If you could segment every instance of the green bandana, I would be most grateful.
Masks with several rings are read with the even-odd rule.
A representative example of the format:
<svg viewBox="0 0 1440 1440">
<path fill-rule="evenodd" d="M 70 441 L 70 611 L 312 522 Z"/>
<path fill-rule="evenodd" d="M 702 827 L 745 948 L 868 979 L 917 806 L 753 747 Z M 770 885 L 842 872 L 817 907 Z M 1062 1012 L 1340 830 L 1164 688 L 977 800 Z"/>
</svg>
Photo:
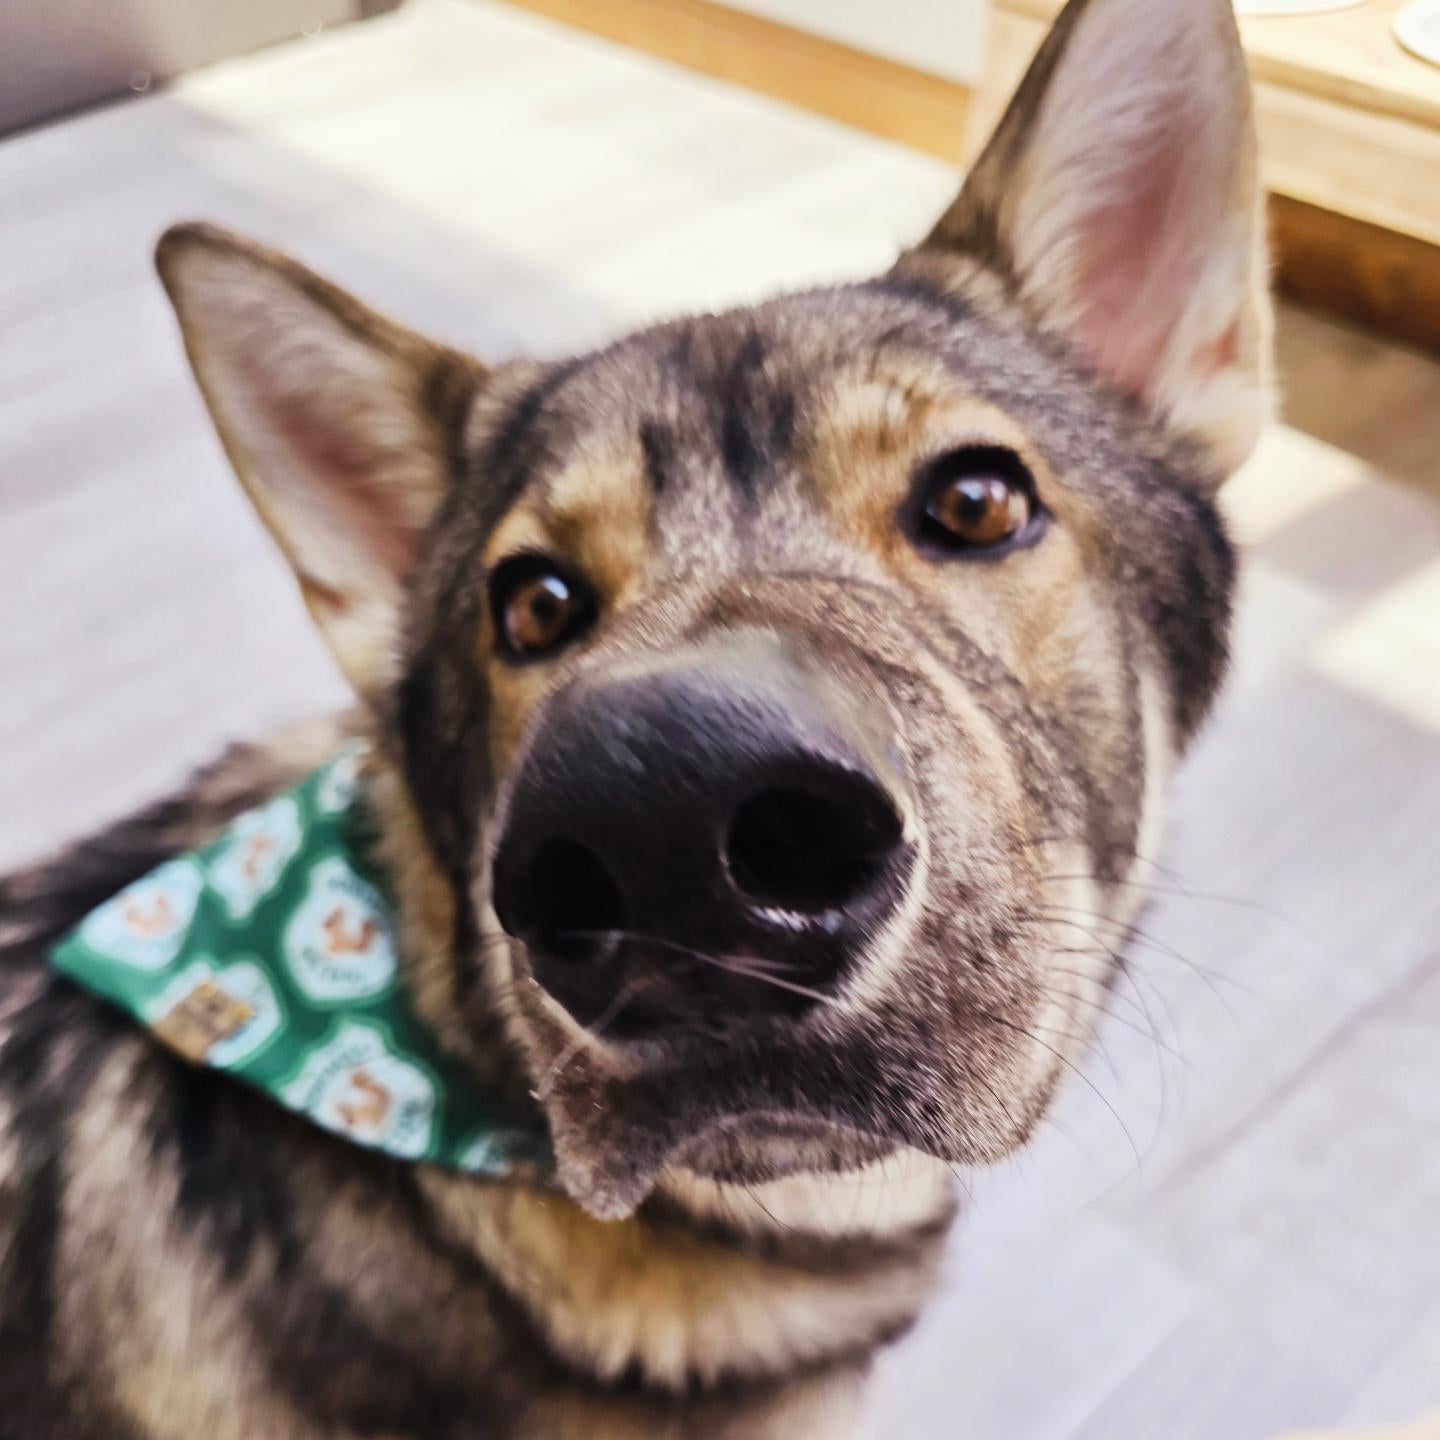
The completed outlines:
<svg viewBox="0 0 1440 1440">
<path fill-rule="evenodd" d="M 409 1006 L 399 983 L 392 909 L 368 853 L 374 836 L 358 798 L 361 752 L 352 749 L 263 806 L 240 816 L 215 843 L 161 865 L 90 914 L 53 952 L 53 963 L 71 978 L 133 1015 L 182 1058 L 233 1074 L 298 1114 L 354 1142 L 408 1161 L 427 1161 L 493 1177 L 542 1172 L 550 1164 L 546 1142 L 533 1128 L 503 1116 L 445 1054 Z"/>
</svg>

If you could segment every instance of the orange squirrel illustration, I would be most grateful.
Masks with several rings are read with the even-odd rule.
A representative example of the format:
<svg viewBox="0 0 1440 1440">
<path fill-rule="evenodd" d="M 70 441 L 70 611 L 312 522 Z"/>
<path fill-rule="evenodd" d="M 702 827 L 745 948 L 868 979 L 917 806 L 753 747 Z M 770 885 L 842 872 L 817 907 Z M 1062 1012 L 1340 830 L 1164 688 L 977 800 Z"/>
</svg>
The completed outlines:
<svg viewBox="0 0 1440 1440">
<path fill-rule="evenodd" d="M 351 1079 L 351 1085 L 355 1091 L 366 1097 L 363 1103 L 338 1102 L 337 1111 L 348 1128 L 362 1127 L 377 1128 L 382 1124 L 391 1107 L 391 1095 L 387 1088 L 375 1081 L 364 1069 L 356 1070 Z"/>
<path fill-rule="evenodd" d="M 143 908 L 140 902 L 135 900 L 128 902 L 124 908 L 124 917 L 132 930 L 145 937 L 152 937 L 163 933 L 172 927 L 174 922 L 174 911 L 168 896 L 160 894 L 151 901 L 148 910 Z"/>
<path fill-rule="evenodd" d="M 378 931 L 378 925 L 374 917 L 367 917 L 360 929 L 347 929 L 343 910 L 337 907 L 325 920 L 323 924 L 327 949 L 333 954 L 345 954 L 362 953 L 368 950 Z"/>
<path fill-rule="evenodd" d="M 245 858 L 242 864 L 242 870 L 246 877 L 252 881 L 257 880 L 261 864 L 265 858 L 275 847 L 274 837 L 264 833 L 258 833 L 251 837 L 247 844 Z"/>
</svg>

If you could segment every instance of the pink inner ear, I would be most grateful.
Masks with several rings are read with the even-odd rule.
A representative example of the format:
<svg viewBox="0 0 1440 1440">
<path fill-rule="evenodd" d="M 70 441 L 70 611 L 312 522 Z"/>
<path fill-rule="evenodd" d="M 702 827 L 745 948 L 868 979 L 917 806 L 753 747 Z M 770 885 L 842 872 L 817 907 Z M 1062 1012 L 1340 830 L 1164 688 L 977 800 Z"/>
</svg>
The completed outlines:
<svg viewBox="0 0 1440 1440">
<path fill-rule="evenodd" d="M 1236 244 L 1238 170 L 1246 161 L 1244 108 L 1231 94 L 1235 84 L 1220 36 L 1180 0 L 1131 0 L 1124 8 L 1137 44 L 1121 55 L 1107 30 L 1084 34 L 1050 118 L 1058 173 L 1050 184 L 1071 190 L 1077 213 L 1071 231 L 1071 298 L 1078 314 L 1079 336 L 1103 371 L 1128 391 L 1144 394 L 1177 358 L 1193 374 L 1211 373 L 1239 357 L 1239 294 L 1210 292 L 1232 274 L 1227 260 Z M 1214 324 L 1209 334 L 1193 332 L 1196 299 L 1216 309 L 1201 324 Z M 1178 357 L 1173 349 L 1182 326 L 1190 352 Z"/>
<path fill-rule="evenodd" d="M 1196 199 L 1209 177 L 1195 174 L 1194 138 L 1172 133 L 1147 136 L 1139 142 L 1132 167 L 1108 178 L 1114 192 L 1109 202 L 1082 217 L 1074 285 L 1080 308 L 1080 334 L 1101 369 L 1129 391 L 1144 392 L 1163 362 L 1170 341 L 1203 278 L 1206 216 L 1197 213 Z"/>
<path fill-rule="evenodd" d="M 1198 373 L 1207 377 L 1212 376 L 1239 363 L 1241 352 L 1242 321 L 1237 315 L 1225 330 L 1214 340 L 1202 348 L 1195 357 L 1195 368 Z"/>
<path fill-rule="evenodd" d="M 266 419 L 291 462 L 287 482 L 294 492 L 289 498 L 328 530 L 327 540 L 333 551 L 359 550 L 369 562 L 402 579 L 415 565 L 419 535 L 407 517 L 390 473 L 398 458 L 365 434 L 374 417 L 350 416 L 348 425 L 342 417 L 327 413 L 325 397 L 266 393 Z"/>
</svg>

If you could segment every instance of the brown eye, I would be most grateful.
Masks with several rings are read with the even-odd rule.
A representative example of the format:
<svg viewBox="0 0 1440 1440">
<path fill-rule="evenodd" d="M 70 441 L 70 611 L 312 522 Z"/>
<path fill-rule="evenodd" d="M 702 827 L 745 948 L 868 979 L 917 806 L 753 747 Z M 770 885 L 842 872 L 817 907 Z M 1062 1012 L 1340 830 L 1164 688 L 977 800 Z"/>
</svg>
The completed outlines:
<svg viewBox="0 0 1440 1440">
<path fill-rule="evenodd" d="M 928 467 L 922 482 L 922 511 L 919 528 L 922 540 L 952 551 L 1005 549 L 1037 536 L 1045 513 L 1035 497 L 1033 479 L 1015 452 L 991 447 L 975 447 L 950 454 Z"/>
<path fill-rule="evenodd" d="M 587 587 L 541 556 L 519 556 L 500 565 L 491 582 L 492 614 L 503 652 L 514 660 L 537 660 L 556 651 L 590 624 L 594 614 L 594 600 Z"/>
<path fill-rule="evenodd" d="M 943 484 L 927 508 L 927 514 L 952 535 L 968 544 L 987 546 L 998 544 L 1011 538 L 1021 529 L 1029 518 L 1030 504 L 1028 496 L 999 475 L 961 477 Z"/>
</svg>

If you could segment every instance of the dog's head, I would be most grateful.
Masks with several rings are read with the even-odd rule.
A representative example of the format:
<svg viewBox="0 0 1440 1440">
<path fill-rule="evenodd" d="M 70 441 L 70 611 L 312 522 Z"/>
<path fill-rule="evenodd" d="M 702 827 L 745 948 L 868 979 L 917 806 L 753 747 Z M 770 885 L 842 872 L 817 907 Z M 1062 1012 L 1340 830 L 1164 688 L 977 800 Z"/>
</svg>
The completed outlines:
<svg viewBox="0 0 1440 1440">
<path fill-rule="evenodd" d="M 1132 906 L 1131 865 L 1152 829 L 1167 768 L 1204 713 L 1223 671 L 1233 563 L 1212 495 L 1251 447 L 1266 410 L 1268 325 L 1254 146 L 1244 68 L 1228 0 L 1073 0 L 956 203 L 928 237 L 879 279 L 656 327 L 565 363 L 483 366 L 400 330 L 293 264 L 212 230 L 187 226 L 165 236 L 159 258 L 199 379 L 240 477 L 297 571 L 309 605 L 394 758 L 453 921 L 456 1006 L 503 1010 L 548 1115 L 567 1186 L 598 1214 L 628 1210 L 668 1165 L 722 1177 L 851 1166 L 903 1145 L 960 1162 L 994 1159 L 1026 1136 L 1092 1019 Z"/>
</svg>

